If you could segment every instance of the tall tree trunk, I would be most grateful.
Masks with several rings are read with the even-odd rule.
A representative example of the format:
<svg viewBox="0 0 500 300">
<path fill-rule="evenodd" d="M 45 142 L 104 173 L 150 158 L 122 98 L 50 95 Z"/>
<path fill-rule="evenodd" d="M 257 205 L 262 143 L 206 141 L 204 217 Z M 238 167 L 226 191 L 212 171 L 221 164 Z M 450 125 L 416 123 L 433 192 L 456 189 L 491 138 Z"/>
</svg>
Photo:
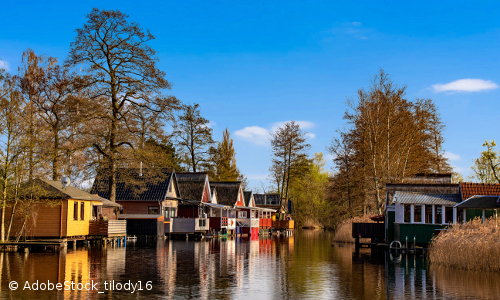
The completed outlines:
<svg viewBox="0 0 500 300">
<path fill-rule="evenodd" d="M 52 180 L 57 181 L 58 179 L 58 159 L 59 139 L 59 133 L 56 126 L 53 126 L 54 142 L 54 148 L 51 150 L 53 151 L 52 156 Z"/>
</svg>

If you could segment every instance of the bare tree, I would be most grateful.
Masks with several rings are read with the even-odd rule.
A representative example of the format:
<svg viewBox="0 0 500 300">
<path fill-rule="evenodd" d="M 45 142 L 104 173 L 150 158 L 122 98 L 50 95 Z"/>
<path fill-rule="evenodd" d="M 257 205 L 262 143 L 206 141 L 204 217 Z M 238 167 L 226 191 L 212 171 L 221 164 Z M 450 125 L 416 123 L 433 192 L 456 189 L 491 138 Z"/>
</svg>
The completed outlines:
<svg viewBox="0 0 500 300">
<path fill-rule="evenodd" d="M 166 89 L 170 89 L 171 85 L 165 78 L 165 73 L 155 67 L 158 60 L 155 51 L 147 43 L 155 38 L 149 31 L 144 32 L 136 23 L 127 21 L 128 16 L 116 10 L 101 10 L 95 8 L 87 16 L 87 22 L 80 28 L 76 30 L 77 35 L 71 46 L 66 66 L 71 67 L 81 66 L 85 74 L 82 81 L 82 86 L 91 87 L 95 92 L 92 98 L 101 105 L 102 109 L 95 117 L 101 120 L 100 129 L 106 130 L 93 145 L 106 163 L 105 167 L 109 170 L 109 199 L 115 202 L 116 192 L 116 180 L 117 164 L 134 156 L 124 154 L 134 150 L 134 144 L 130 139 L 131 126 L 135 126 L 130 109 L 155 111 L 163 118 L 172 118 L 172 110 L 179 109 L 179 102 L 174 96 L 165 96 L 161 93 Z"/>
<path fill-rule="evenodd" d="M 194 173 L 199 169 L 199 165 L 208 162 L 209 158 L 210 146 L 214 144 L 212 136 L 212 129 L 208 126 L 209 121 L 200 115 L 199 104 L 195 104 L 193 105 L 184 105 L 183 109 L 184 113 L 178 117 L 178 121 L 174 127 L 174 134 L 178 141 L 177 143 L 180 149 L 184 153 L 185 159 L 185 163 Z"/>
<path fill-rule="evenodd" d="M 292 120 L 292 121 L 286 123 L 271 134 L 271 141 L 273 160 L 270 169 L 275 179 L 281 179 L 281 183 L 278 182 L 278 187 L 281 198 L 288 199 L 288 192 L 291 181 L 305 169 L 307 169 L 309 163 L 306 152 L 310 147 L 310 145 L 306 143 L 306 132 L 302 132 L 298 123 Z"/>
</svg>

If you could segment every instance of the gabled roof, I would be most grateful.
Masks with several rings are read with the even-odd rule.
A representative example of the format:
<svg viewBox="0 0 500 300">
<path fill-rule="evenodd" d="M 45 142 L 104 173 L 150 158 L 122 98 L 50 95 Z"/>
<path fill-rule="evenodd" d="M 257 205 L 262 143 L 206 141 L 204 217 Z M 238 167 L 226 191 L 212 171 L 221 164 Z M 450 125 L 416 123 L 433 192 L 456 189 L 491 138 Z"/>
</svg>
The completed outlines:
<svg viewBox="0 0 500 300">
<path fill-rule="evenodd" d="M 415 204 L 438 205 L 444 205 L 453 206 L 461 202 L 461 197 L 457 194 L 435 194 L 412 192 L 406 192 L 396 191 L 394 198 L 394 202 L 398 203 L 407 204 Z"/>
<path fill-rule="evenodd" d="M 216 188 L 217 196 L 217 200 L 218 204 L 234 206 L 238 199 L 239 192 L 241 184 L 242 183 L 238 181 L 232 182 L 210 182 L 210 186 Z"/>
<path fill-rule="evenodd" d="M 460 185 L 460 190 L 463 202 L 464 201 L 469 198 L 476 195 L 481 195 L 485 196 L 487 195 L 496 196 L 500 196 L 500 184 L 493 184 L 475 183 L 461 182 Z"/>
<path fill-rule="evenodd" d="M 20 197 L 27 197 L 28 195 L 33 193 L 34 196 L 40 199 L 70 199 L 79 200 L 98 201 L 107 200 L 100 197 L 96 196 L 74 187 L 70 186 L 64 187 L 60 181 L 56 181 L 41 179 L 35 179 L 31 182 L 27 182 L 23 185 L 24 187 L 21 192 Z"/>
<path fill-rule="evenodd" d="M 121 168 L 117 170 L 116 179 L 116 201 L 162 201 L 166 199 L 169 188 L 172 183 L 172 178 L 175 178 L 175 174 L 168 169 L 162 168 L 143 168 L 142 171 L 138 168 Z M 92 194 L 97 194 L 101 197 L 105 198 L 109 198 L 109 176 L 107 170 L 99 172 L 94 181 L 91 191 Z"/>
<path fill-rule="evenodd" d="M 409 183 L 386 183 L 386 205 L 393 205 L 394 203 L 393 197 L 397 191 L 402 192 L 411 192 L 429 194 L 459 194 L 459 184 L 439 183 L 435 183 L 431 184 L 427 183 L 426 184 L 420 183 L 421 184 Z"/>
<path fill-rule="evenodd" d="M 246 207 L 250 206 L 253 192 L 251 191 L 245 191 L 243 192 L 244 194 L 244 201 Z"/>
<path fill-rule="evenodd" d="M 462 202 L 456 205 L 455 207 L 459 208 L 484 209 L 495 209 L 500 208 L 500 197 L 498 196 L 486 196 L 483 195 L 479 196 L 473 196 Z"/>
<path fill-rule="evenodd" d="M 179 172 L 181 173 L 176 173 L 178 185 L 183 199 L 190 200 L 202 201 L 204 190 L 205 184 L 207 180 L 207 173 Z"/>
<path fill-rule="evenodd" d="M 278 194 L 253 194 L 255 203 L 255 205 L 280 205 L 280 195 Z"/>
</svg>

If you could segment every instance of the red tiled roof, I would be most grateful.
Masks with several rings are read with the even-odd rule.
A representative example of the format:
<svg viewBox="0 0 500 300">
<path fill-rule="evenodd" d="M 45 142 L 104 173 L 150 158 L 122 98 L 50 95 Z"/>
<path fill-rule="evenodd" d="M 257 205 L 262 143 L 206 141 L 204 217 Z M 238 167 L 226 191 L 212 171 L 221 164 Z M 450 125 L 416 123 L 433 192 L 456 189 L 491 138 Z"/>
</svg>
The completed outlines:
<svg viewBox="0 0 500 300">
<path fill-rule="evenodd" d="M 494 196 L 500 196 L 500 184 L 492 184 L 476 183 L 460 182 L 460 190 L 462 198 L 462 202 L 469 198 L 475 195 Z"/>
</svg>

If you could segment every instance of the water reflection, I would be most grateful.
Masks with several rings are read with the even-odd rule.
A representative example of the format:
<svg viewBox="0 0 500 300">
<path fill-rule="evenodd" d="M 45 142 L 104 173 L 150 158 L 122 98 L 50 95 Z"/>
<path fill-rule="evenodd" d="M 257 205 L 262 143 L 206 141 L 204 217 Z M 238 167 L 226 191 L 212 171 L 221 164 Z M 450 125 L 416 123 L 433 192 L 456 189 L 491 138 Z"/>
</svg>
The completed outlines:
<svg viewBox="0 0 500 300">
<path fill-rule="evenodd" d="M 144 245 L 139 243 L 130 244 L 126 247 L 84 248 L 57 253 L 0 253 L 1 298 L 32 299 L 76 299 L 99 298 L 170 299 L 174 298 L 191 299 L 331 299 L 342 298 L 365 299 L 451 298 L 495 298 L 500 293 L 499 274 L 459 271 L 429 266 L 421 256 L 403 256 L 380 251 L 362 250 L 356 254 L 352 245 L 331 245 L 331 233 L 319 231 L 302 231 L 291 237 L 275 236 L 257 239 L 240 238 L 210 239 L 199 241 L 174 240 Z M 58 282 L 71 281 L 80 283 L 97 282 L 99 291 L 31 291 L 22 289 L 24 282 Z M 129 290 L 104 290 L 104 282 L 141 283 L 142 290 L 137 290 L 133 293 Z M 19 289 L 11 292 L 8 283 L 13 280 L 19 281 Z M 151 290 L 146 290 L 146 284 L 149 280 Z"/>
</svg>

